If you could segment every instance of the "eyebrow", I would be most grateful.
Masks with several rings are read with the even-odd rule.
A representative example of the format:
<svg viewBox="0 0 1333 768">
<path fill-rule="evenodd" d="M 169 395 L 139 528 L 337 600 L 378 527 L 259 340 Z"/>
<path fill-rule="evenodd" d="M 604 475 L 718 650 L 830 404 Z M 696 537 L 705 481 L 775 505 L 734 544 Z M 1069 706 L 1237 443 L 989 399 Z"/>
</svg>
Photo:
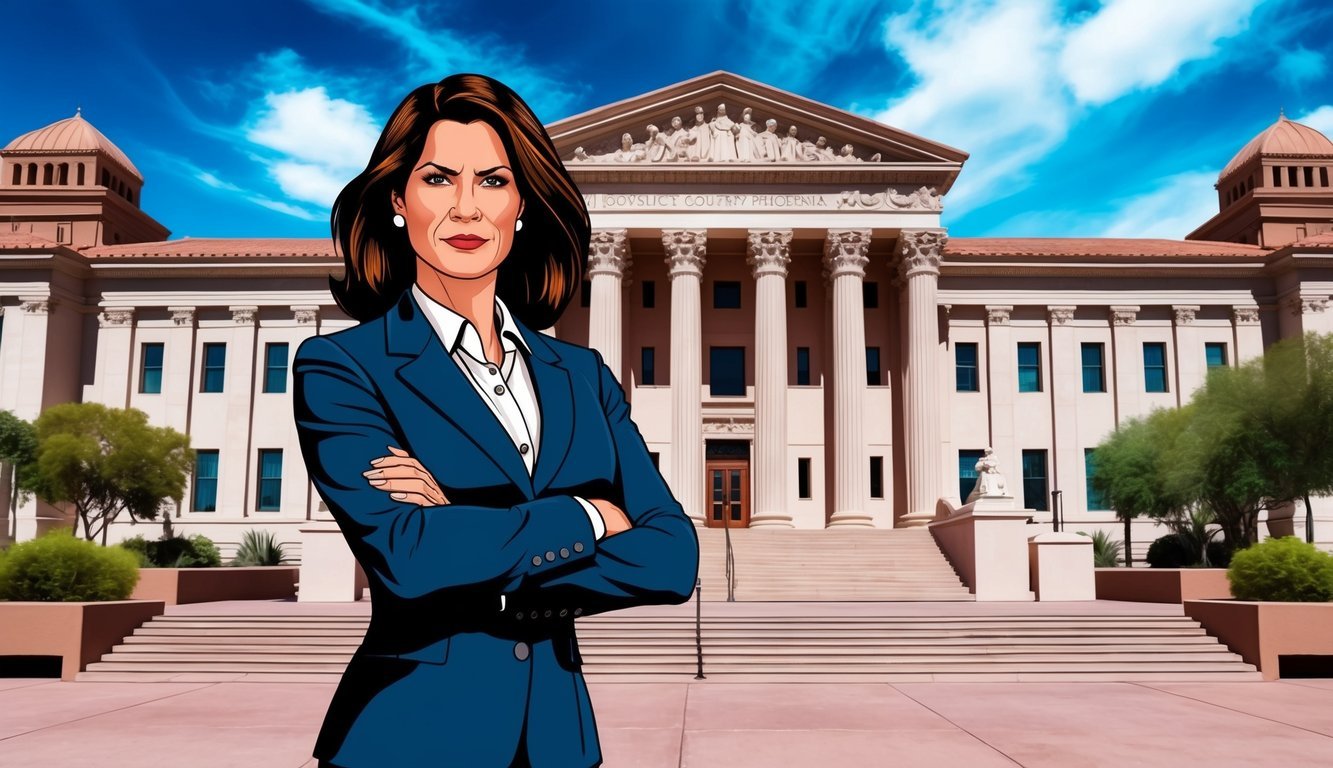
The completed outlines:
<svg viewBox="0 0 1333 768">
<path fill-rule="evenodd" d="M 455 176 L 459 175 L 459 171 L 448 168 L 432 161 L 428 161 L 414 170 L 419 170 L 428 166 L 433 166 L 438 169 L 446 175 Z M 511 170 L 509 167 L 502 164 L 488 169 L 478 170 L 475 175 L 480 176 L 486 176 L 491 174 L 500 169 Z"/>
</svg>

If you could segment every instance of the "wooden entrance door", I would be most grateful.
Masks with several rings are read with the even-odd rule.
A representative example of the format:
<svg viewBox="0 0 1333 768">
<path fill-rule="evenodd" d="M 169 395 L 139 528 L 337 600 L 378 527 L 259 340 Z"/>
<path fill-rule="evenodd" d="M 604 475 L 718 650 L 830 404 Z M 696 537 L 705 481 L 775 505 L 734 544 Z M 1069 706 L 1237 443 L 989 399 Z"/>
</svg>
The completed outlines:
<svg viewBox="0 0 1333 768">
<path fill-rule="evenodd" d="M 746 460 L 728 459 L 711 459 L 706 461 L 707 523 L 707 527 L 748 528 L 750 513 L 748 472 L 750 463 Z"/>
</svg>

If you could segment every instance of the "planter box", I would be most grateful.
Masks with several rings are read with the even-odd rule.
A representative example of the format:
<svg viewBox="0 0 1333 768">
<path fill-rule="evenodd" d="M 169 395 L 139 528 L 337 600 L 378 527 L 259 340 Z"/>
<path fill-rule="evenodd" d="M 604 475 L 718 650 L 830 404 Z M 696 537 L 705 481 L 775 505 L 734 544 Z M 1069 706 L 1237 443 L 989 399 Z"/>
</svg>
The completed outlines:
<svg viewBox="0 0 1333 768">
<path fill-rule="evenodd" d="M 146 621 L 165 612 L 165 602 L 158 600 L 128 600 L 95 602 L 20 602 L 0 601 L 0 656 L 62 656 L 62 681 L 70 681 L 90 663 L 98 660 Z"/>
<path fill-rule="evenodd" d="M 296 594 L 296 581 L 300 566 L 224 567 L 200 568 L 141 568 L 139 581 L 131 596 L 135 599 L 161 600 L 168 604 L 181 604 L 228 600 L 293 599 Z"/>
<path fill-rule="evenodd" d="M 1115 568 L 1095 568 L 1096 598 L 1103 600 L 1168 603 L 1180 603 L 1186 600 L 1228 599 L 1232 596 L 1225 568 Z"/>
<path fill-rule="evenodd" d="M 1279 660 L 1281 656 L 1333 656 L 1333 603 L 1262 602 L 1227 600 L 1188 600 L 1183 603 L 1185 613 L 1202 624 L 1208 633 L 1218 638 L 1247 662 L 1257 666 L 1265 680 L 1274 680 L 1280 677 Z"/>
</svg>

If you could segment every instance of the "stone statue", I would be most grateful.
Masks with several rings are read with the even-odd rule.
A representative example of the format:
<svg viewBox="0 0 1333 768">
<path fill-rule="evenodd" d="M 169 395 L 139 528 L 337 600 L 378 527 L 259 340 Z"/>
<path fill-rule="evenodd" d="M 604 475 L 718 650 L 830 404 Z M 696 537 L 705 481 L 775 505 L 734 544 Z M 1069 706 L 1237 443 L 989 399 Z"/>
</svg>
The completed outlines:
<svg viewBox="0 0 1333 768">
<path fill-rule="evenodd" d="M 669 156 L 665 160 L 685 160 L 687 156 L 687 145 L 694 142 L 689 130 L 685 129 L 679 116 L 672 117 L 669 130 L 665 132 L 664 136 L 669 149 Z"/>
<path fill-rule="evenodd" d="M 780 143 L 779 160 L 783 162 L 797 162 L 804 159 L 801 152 L 801 143 L 798 137 L 798 127 L 794 124 L 789 127 L 786 137 L 782 138 Z"/>
<path fill-rule="evenodd" d="M 983 450 L 983 455 L 974 466 L 978 474 L 977 482 L 965 502 L 970 502 L 980 497 L 987 496 L 1005 496 L 1006 481 L 998 470 L 997 463 L 994 458 L 992 448 L 988 447 Z"/>
<path fill-rule="evenodd" d="M 699 161 L 709 159 L 711 151 L 711 130 L 705 119 L 703 107 L 695 107 L 694 123 L 689 130 L 692 140 L 687 148 L 686 160 Z"/>
<path fill-rule="evenodd" d="M 739 131 L 739 127 L 727 116 L 725 104 L 719 104 L 717 108 L 717 116 L 708 124 L 712 133 L 711 140 L 711 149 L 707 159 L 716 162 L 734 162 L 738 160 L 736 141 L 736 135 Z"/>
<path fill-rule="evenodd" d="M 765 124 L 765 130 L 755 137 L 755 159 L 760 161 L 775 162 L 779 159 L 780 144 L 782 140 L 776 133 L 777 123 L 776 119 L 768 119 Z"/>
<path fill-rule="evenodd" d="M 742 119 L 737 125 L 738 131 L 736 138 L 736 150 L 738 159 L 744 162 L 750 162 L 760 159 L 759 150 L 756 140 L 758 135 L 753 120 L 751 108 L 747 107 L 742 110 Z"/>
<path fill-rule="evenodd" d="M 645 143 L 646 149 L 646 159 L 650 162 L 661 162 L 670 158 L 671 149 L 664 134 L 660 133 L 655 125 L 647 125 L 648 138 Z"/>
<path fill-rule="evenodd" d="M 823 136 L 819 136 L 814 144 L 807 142 L 801 142 L 803 160 L 810 162 L 828 162 L 835 161 L 836 157 L 831 147 L 828 146 L 827 139 Z"/>
</svg>

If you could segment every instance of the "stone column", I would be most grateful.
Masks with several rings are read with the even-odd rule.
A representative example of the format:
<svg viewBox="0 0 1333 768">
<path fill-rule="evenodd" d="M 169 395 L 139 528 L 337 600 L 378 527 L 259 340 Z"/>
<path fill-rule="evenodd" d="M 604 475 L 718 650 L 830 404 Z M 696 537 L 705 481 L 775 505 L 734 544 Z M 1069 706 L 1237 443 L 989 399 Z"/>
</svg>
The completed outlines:
<svg viewBox="0 0 1333 768">
<path fill-rule="evenodd" d="M 664 230 L 662 236 L 671 285 L 671 353 L 672 424 L 671 435 L 674 454 L 671 466 L 671 486 L 686 514 L 698 525 L 704 525 L 704 465 L 701 406 L 701 278 L 706 259 L 706 230 Z"/>
<path fill-rule="evenodd" d="M 1115 422 L 1118 427 L 1127 419 L 1140 415 L 1140 394 L 1144 389 L 1144 381 L 1142 361 L 1142 347 L 1138 343 L 1138 336 L 1132 327 L 1139 311 L 1139 306 L 1110 306 L 1109 319 L 1112 325 L 1112 365 L 1114 381 Z"/>
<path fill-rule="evenodd" d="M 593 231 L 590 240 L 588 270 L 591 282 L 591 298 L 589 312 L 589 346 L 597 350 L 618 380 L 624 381 L 622 373 L 622 284 L 629 261 L 629 251 L 625 229 Z"/>
<path fill-rule="evenodd" d="M 133 342 L 134 332 L 134 308 L 108 308 L 99 313 L 99 329 L 95 375 L 96 401 L 114 408 L 128 408 L 130 392 L 137 390 L 138 381 L 132 366 L 135 355 Z"/>
<path fill-rule="evenodd" d="M 862 424 L 864 416 L 864 391 L 866 384 L 863 284 L 871 230 L 829 230 L 825 244 L 824 266 L 832 282 L 833 304 L 833 339 L 834 463 L 834 508 L 827 526 L 872 526 L 872 516 L 865 511 L 868 471 Z"/>
<path fill-rule="evenodd" d="M 1233 365 L 1240 365 L 1251 359 L 1262 356 L 1264 351 L 1261 327 L 1259 317 L 1259 307 L 1255 305 L 1242 305 L 1232 307 L 1232 317 L 1233 321 L 1235 358 Z"/>
<path fill-rule="evenodd" d="M 291 305 L 290 308 L 299 327 L 310 332 L 308 335 L 318 335 L 320 315 L 320 305 Z M 319 499 L 312 482 L 307 475 L 303 462 L 297 462 L 293 472 L 294 477 L 299 475 L 303 480 L 305 487 L 305 494 L 302 517 L 308 520 L 315 519 L 315 506 Z M 290 348 L 290 353 L 293 357 L 299 342 Z"/>
<path fill-rule="evenodd" d="M 1052 423 L 1053 438 L 1052 445 L 1050 489 L 1062 489 L 1062 502 L 1067 513 L 1072 513 L 1083 509 L 1086 503 L 1086 496 L 1082 491 L 1082 452 L 1079 446 L 1078 408 L 1082 376 L 1081 353 L 1071 321 L 1076 307 L 1071 305 L 1052 305 L 1047 307 L 1049 332 L 1050 366 L 1049 379 L 1051 391 Z"/>
<path fill-rule="evenodd" d="M 229 306 L 235 327 L 226 348 L 224 393 L 226 413 L 226 433 L 219 457 L 219 477 L 229 479 L 218 484 L 218 512 L 235 511 L 246 517 L 254 511 L 257 480 L 254 471 L 256 458 L 252 455 L 252 403 L 254 394 L 256 368 L 257 306 Z"/>
<path fill-rule="evenodd" d="M 1173 327 L 1174 367 L 1175 377 L 1174 386 L 1178 408 L 1187 403 L 1195 390 L 1204 383 L 1206 362 L 1202 345 L 1198 340 L 1197 329 L 1193 324 L 1200 305 L 1173 305 Z"/>
<path fill-rule="evenodd" d="M 924 526 L 934 519 L 937 500 L 944 494 L 939 409 L 943 406 L 938 378 L 938 309 L 937 294 L 941 257 L 947 236 L 944 230 L 902 230 L 898 243 L 898 267 L 907 282 L 911 337 L 906 366 L 905 416 L 907 421 L 908 511 L 900 518 L 903 528 Z"/>
<path fill-rule="evenodd" d="M 790 255 L 791 230 L 749 231 L 748 238 L 750 256 L 748 260 L 756 280 L 755 351 L 755 457 L 754 480 L 755 501 L 749 527 L 775 526 L 794 527 L 788 510 L 787 483 L 787 359 L 788 355 L 785 282 Z"/>
<path fill-rule="evenodd" d="M 1013 305 L 986 305 L 986 350 L 988 374 L 986 386 L 990 424 L 989 444 L 1000 467 L 1021 467 L 1021 455 L 1017 443 L 1015 425 L 1015 412 L 1018 389 L 1017 372 L 1017 353 L 1010 323 Z"/>
</svg>

